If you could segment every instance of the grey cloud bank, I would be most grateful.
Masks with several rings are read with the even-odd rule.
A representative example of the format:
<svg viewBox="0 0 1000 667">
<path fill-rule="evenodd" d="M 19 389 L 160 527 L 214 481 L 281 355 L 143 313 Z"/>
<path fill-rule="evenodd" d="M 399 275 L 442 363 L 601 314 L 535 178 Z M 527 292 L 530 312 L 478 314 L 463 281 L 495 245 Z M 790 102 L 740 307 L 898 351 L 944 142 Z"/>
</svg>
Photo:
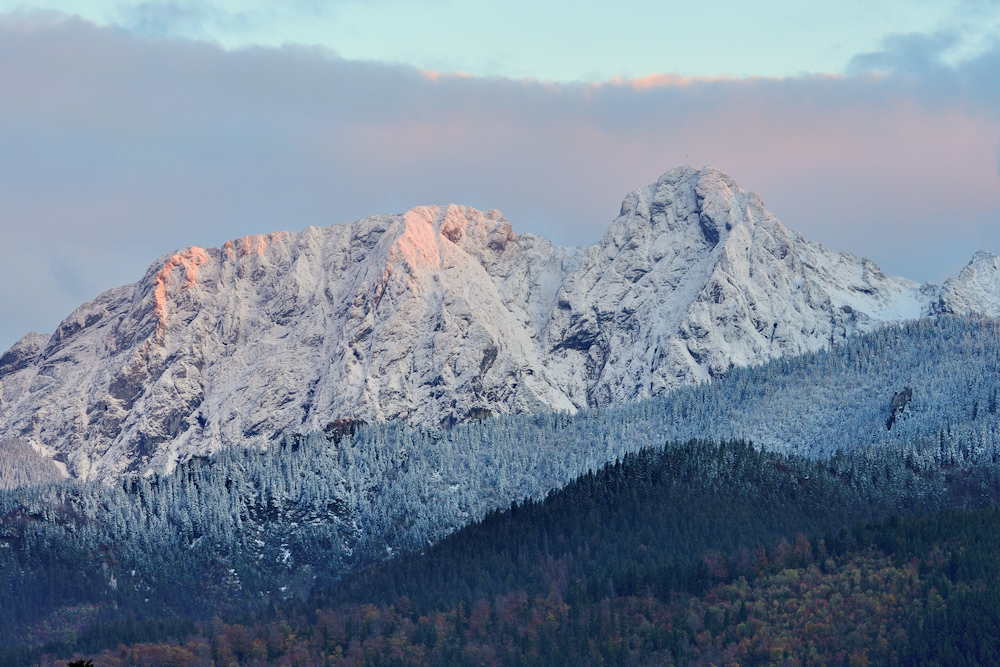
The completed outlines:
<svg viewBox="0 0 1000 667">
<path fill-rule="evenodd" d="M 408 67 L 340 60 L 323 51 L 300 48 L 225 50 L 212 45 L 180 40 L 145 40 L 80 21 L 20 15 L 0 20 L 0 258 L 0 349 L 32 329 L 50 331 L 77 304 L 109 287 L 137 280 L 155 257 L 187 245 L 216 246 L 241 235 L 338 223 L 422 204 L 458 203 L 502 210 L 517 230 L 541 233 L 562 244 L 592 243 L 602 235 L 625 194 L 678 164 L 715 164 L 755 191 L 785 224 L 831 247 L 869 256 L 890 272 L 937 281 L 980 248 L 1000 251 L 1000 59 L 995 51 L 956 67 L 941 66 L 933 51 L 947 41 L 901 39 L 882 53 L 855 59 L 853 76 L 709 81 L 662 79 L 587 85 L 433 76 Z"/>
</svg>

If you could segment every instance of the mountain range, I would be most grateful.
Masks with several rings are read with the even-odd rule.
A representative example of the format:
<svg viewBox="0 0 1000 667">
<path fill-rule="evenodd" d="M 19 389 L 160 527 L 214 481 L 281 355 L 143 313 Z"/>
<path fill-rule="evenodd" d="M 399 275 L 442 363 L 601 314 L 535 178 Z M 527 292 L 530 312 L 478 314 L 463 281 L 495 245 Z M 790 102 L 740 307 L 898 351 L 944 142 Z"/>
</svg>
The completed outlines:
<svg viewBox="0 0 1000 667">
<path fill-rule="evenodd" d="M 382 215 L 342 225 L 240 238 L 213 249 L 191 247 L 159 258 L 138 282 L 107 291 L 70 314 L 51 335 L 29 333 L 0 357 L 0 437 L 27 442 L 74 477 L 105 480 L 129 472 L 170 472 L 179 461 L 235 445 L 263 448 L 289 434 L 355 428 L 360 424 L 398 420 L 434 429 L 495 415 L 613 406 L 719 377 L 731 368 L 826 348 L 886 324 L 941 314 L 1000 315 L 1000 258 L 980 251 L 958 276 L 938 286 L 885 275 L 872 261 L 825 248 L 784 227 L 753 193 L 746 193 L 717 168 L 669 170 L 655 183 L 629 193 L 602 241 L 586 249 L 557 247 L 541 236 L 516 233 L 501 213 L 458 206 L 416 208 L 400 215 Z"/>
</svg>

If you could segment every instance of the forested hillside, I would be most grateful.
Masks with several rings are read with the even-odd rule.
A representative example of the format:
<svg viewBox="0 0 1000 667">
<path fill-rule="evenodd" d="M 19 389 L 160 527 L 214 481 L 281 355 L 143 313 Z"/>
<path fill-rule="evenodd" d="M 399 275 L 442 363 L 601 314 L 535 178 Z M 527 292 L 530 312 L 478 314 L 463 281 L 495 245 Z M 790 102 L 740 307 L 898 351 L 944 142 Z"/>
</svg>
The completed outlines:
<svg viewBox="0 0 1000 667">
<path fill-rule="evenodd" d="M 0 492 L 0 581 L 4 602 L 0 609 L 0 641 L 71 646 L 93 625 L 135 615 L 136 621 L 204 618 L 262 611 L 331 587 L 345 574 L 403 551 L 422 551 L 452 532 L 514 502 L 541 501 L 548 493 L 633 451 L 691 439 L 743 440 L 768 451 L 744 447 L 738 458 L 719 458 L 700 449 L 669 448 L 684 464 L 657 474 L 677 481 L 651 494 L 648 501 L 674 507 L 649 521 L 674 545 L 690 544 L 688 553 L 661 549 L 650 567 L 663 568 L 702 549 L 736 549 L 776 538 L 792 525 L 808 534 L 895 512 L 989 505 L 995 500 L 998 442 L 997 384 L 1000 354 L 998 323 L 994 319 L 941 317 L 882 330 L 826 352 L 735 371 L 713 383 L 613 409 L 489 419 L 444 430 L 420 429 L 397 423 L 361 427 L 337 422 L 322 432 L 275 441 L 265 451 L 235 448 L 181 464 L 173 475 L 126 478 L 112 486 L 64 482 Z M 492 595 L 498 585 L 473 574 L 456 589 Z M 370 585 L 391 598 L 401 577 L 388 570 Z M 743 497 L 758 498 L 760 511 L 747 515 Z M 539 576 L 531 571 L 513 569 L 509 581 Z M 453 571 L 466 572 L 460 550 Z M 809 455 L 774 458 L 790 451 Z"/>
<path fill-rule="evenodd" d="M 0 443 L 0 490 L 12 489 L 24 486 L 34 485 L 58 480 L 62 478 L 57 467 L 52 460 L 34 451 L 32 447 L 20 439 L 14 438 L 1 438 Z"/>
<path fill-rule="evenodd" d="M 994 508 L 933 511 L 916 516 L 843 525 L 843 520 L 874 512 L 854 490 L 825 467 L 796 457 L 761 453 L 743 443 L 692 443 L 638 453 L 577 481 L 546 499 L 492 514 L 485 521 L 461 530 L 422 554 L 406 554 L 348 577 L 339 589 L 284 606 L 274 617 L 238 624 L 204 622 L 199 629 L 175 628 L 172 641 L 137 642 L 93 655 L 98 665 L 199 665 L 207 663 L 261 665 L 549 665 L 772 664 L 790 659 L 802 664 L 995 664 L 1000 617 L 1000 513 Z M 101 626 L 85 638 L 91 643 L 136 630 L 134 626 Z M 996 473 L 976 479 L 981 490 L 1000 491 Z M 171 630 L 154 625 L 152 635 Z"/>
</svg>

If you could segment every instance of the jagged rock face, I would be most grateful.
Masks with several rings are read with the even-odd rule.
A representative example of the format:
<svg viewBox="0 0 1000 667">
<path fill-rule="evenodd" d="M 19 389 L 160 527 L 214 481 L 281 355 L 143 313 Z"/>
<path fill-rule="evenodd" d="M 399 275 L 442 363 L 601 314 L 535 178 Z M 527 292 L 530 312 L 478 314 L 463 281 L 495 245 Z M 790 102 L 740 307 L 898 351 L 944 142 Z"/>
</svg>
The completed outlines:
<svg viewBox="0 0 1000 667">
<path fill-rule="evenodd" d="M 548 367 L 559 370 L 560 386 L 579 404 L 603 405 L 654 395 L 686 383 L 705 380 L 737 365 L 755 364 L 772 357 L 821 349 L 858 331 L 866 331 L 885 322 L 918 317 L 926 297 L 915 282 L 885 276 L 871 261 L 829 251 L 787 229 L 764 208 L 758 195 L 741 191 L 729 177 L 714 169 L 677 169 L 666 174 L 655 184 L 629 194 L 604 240 L 587 250 L 579 270 L 570 276 L 560 293 L 549 331 Z"/>
<path fill-rule="evenodd" d="M 1000 292 L 1000 258 L 990 252 L 980 251 L 975 254 L 970 262 L 957 277 L 946 280 L 936 298 L 931 305 L 931 312 L 955 314 L 980 313 L 993 317 L 1000 317 L 1000 301 L 997 297 Z"/>
<path fill-rule="evenodd" d="M 18 343 L 4 358 L 13 360 L 0 374 L 0 432 L 19 434 L 66 461 L 72 474 L 105 477 L 142 465 L 168 469 L 178 457 L 209 452 L 228 444 L 263 445 L 287 432 L 319 430 L 334 419 L 365 421 L 403 419 L 438 426 L 475 414 L 525 412 L 550 407 L 572 409 L 574 405 L 539 376 L 538 348 L 531 337 L 565 276 L 578 263 L 578 251 L 555 248 L 543 238 L 516 235 L 500 213 L 452 207 L 415 209 L 401 216 L 383 216 L 329 228 L 242 238 L 219 249 L 190 248 L 158 260 L 139 283 L 109 291 L 71 314 L 48 340 L 34 335 Z"/>
<path fill-rule="evenodd" d="M 424 207 L 343 225 L 237 239 L 217 249 L 190 248 L 159 259 L 138 283 L 111 290 L 74 311 L 50 337 L 30 333 L 0 358 L 0 436 L 20 437 L 65 463 L 73 475 L 100 479 L 130 470 L 169 469 L 179 459 L 231 445 L 262 446 L 286 433 L 318 430 L 327 425 L 400 419 L 435 427 L 487 415 L 606 405 L 652 395 L 775 356 L 815 350 L 886 322 L 917 317 L 946 303 L 977 310 L 1000 307 L 995 260 L 991 283 L 979 263 L 940 289 L 886 276 L 868 260 L 829 251 L 784 228 L 752 193 L 745 193 L 719 170 L 681 168 L 628 195 L 603 241 L 585 250 L 554 247 L 543 237 L 516 234 L 498 211 L 483 213 L 466 207 Z"/>
</svg>

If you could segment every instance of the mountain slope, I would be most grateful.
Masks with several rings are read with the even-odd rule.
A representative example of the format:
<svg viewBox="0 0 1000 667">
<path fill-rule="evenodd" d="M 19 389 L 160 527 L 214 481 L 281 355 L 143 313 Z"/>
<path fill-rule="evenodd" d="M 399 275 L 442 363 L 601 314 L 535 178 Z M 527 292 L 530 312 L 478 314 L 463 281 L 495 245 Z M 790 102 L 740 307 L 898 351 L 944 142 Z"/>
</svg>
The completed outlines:
<svg viewBox="0 0 1000 667">
<path fill-rule="evenodd" d="M 587 250 L 580 267 L 564 284 L 548 335 L 549 368 L 573 369 L 565 390 L 572 396 L 576 386 L 585 386 L 588 405 L 607 405 L 658 394 L 681 385 L 717 376 L 732 367 L 757 363 L 770 358 L 822 349 L 859 331 L 868 331 L 884 323 L 920 317 L 929 297 L 911 280 L 887 277 L 871 261 L 828 250 L 787 229 L 765 209 L 757 194 L 743 192 L 728 176 L 708 167 L 700 172 L 678 168 L 662 176 L 657 183 L 629 194 L 604 240 Z"/>
<path fill-rule="evenodd" d="M 32 334 L 6 354 L 13 361 L 0 367 L 3 399 L 0 430 L 43 444 L 79 476 L 116 474 L 137 461 L 168 468 L 176 458 L 239 443 L 260 447 L 289 431 L 316 431 L 335 419 L 373 421 L 407 419 L 435 425 L 477 411 L 515 412 L 574 407 L 560 392 L 539 379 L 541 367 L 529 331 L 574 260 L 574 251 L 553 248 L 545 239 L 516 237 L 503 217 L 456 207 L 421 209 L 303 233 L 244 238 L 216 250 L 189 249 L 157 261 L 139 283 L 110 291 L 77 309 L 48 339 Z"/>
<path fill-rule="evenodd" d="M 0 491 L 0 586 L 6 587 L 0 612 L 0 632 L 16 638 L 23 628 L 65 608 L 119 610 L 209 617 L 225 608 L 232 614 L 334 583 L 347 573 L 400 552 L 419 550 L 513 502 L 538 501 L 578 477 L 637 451 L 695 437 L 753 441 L 740 447 L 742 464 L 716 450 L 669 445 L 661 463 L 680 453 L 685 465 L 668 465 L 674 508 L 647 521 L 626 505 L 616 523 L 599 519 L 598 525 L 651 532 L 676 555 L 709 547 L 730 549 L 782 531 L 833 528 L 829 520 L 846 521 L 882 514 L 995 504 L 1000 495 L 1000 412 L 997 394 L 1000 375 L 1000 322 L 992 318 L 948 315 L 883 328 L 827 350 L 731 371 L 716 381 L 611 408 L 498 417 L 438 431 L 396 422 L 282 438 L 264 451 L 234 447 L 180 464 L 172 475 L 129 476 L 110 484 L 76 480 Z M 534 535 L 555 556 L 563 547 L 555 534 L 577 529 L 549 513 L 551 529 Z M 603 496 L 577 484 L 577 499 L 561 507 L 580 511 Z M 624 481 L 616 493 L 645 508 L 640 486 Z M 472 544 L 470 567 L 499 573 Z M 393 580 L 420 587 L 420 580 L 400 570 Z M 497 542 L 515 548 L 524 542 L 514 534 Z M 777 496 L 763 487 L 752 481 L 779 482 Z M 427 595 L 458 590 L 448 586 L 429 586 Z M 443 564 L 442 572 L 461 577 L 464 569 Z M 505 579 L 527 583 L 523 571 Z M 624 553 L 612 536 L 604 545 Z M 602 475 L 615 480 L 614 464 Z"/>
<path fill-rule="evenodd" d="M 719 170 L 679 168 L 627 196 L 604 240 L 588 249 L 558 248 L 539 236 L 516 234 L 501 214 L 455 206 L 422 208 L 331 227 L 237 239 L 218 249 L 189 248 L 157 260 L 140 282 L 108 291 L 74 311 L 51 336 L 29 334 L 0 358 L 0 436 L 21 437 L 86 479 L 115 476 L 129 470 L 171 470 L 177 460 L 235 445 L 262 447 L 286 434 L 393 419 L 436 428 L 489 415 L 616 405 L 717 376 L 732 367 L 823 348 L 886 323 L 943 312 L 1000 311 L 1000 270 L 987 254 L 978 255 L 969 269 L 940 289 L 884 275 L 873 263 L 811 243 L 782 226 L 753 193 L 746 193 Z"/>
</svg>

